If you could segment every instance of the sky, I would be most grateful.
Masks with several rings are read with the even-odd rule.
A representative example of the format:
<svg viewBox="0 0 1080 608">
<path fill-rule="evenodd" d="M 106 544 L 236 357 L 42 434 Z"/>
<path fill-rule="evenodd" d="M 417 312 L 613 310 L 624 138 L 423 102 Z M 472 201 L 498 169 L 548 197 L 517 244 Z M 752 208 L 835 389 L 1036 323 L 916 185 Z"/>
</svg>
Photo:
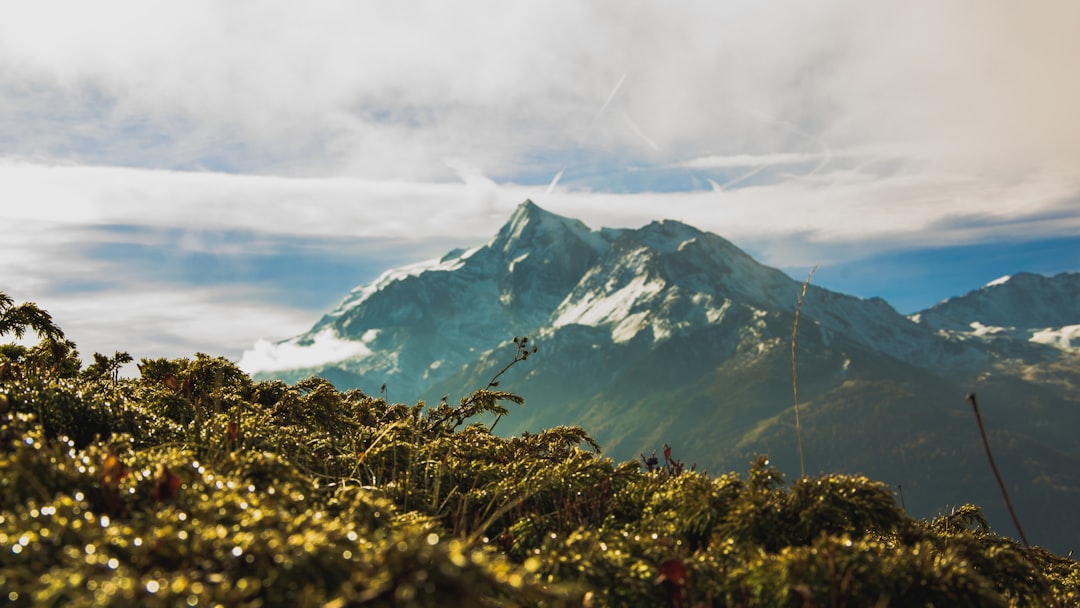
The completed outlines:
<svg viewBox="0 0 1080 608">
<path fill-rule="evenodd" d="M 280 341 L 306 331 L 350 290 L 385 270 L 487 241 L 525 198 L 594 227 L 639 227 L 657 219 L 676 219 L 718 234 L 800 281 L 816 263 L 815 284 L 863 297 L 881 296 L 906 315 L 1015 271 L 1052 273 L 1080 270 L 1080 5 L 1072 0 L 869 3 L 853 0 L 789 1 L 579 2 L 570 0 L 438 2 L 132 1 L 11 3 L 0 21 L 0 291 L 49 310 L 85 358 L 122 349 L 139 358 L 190 356 L 199 351 L 237 360 L 258 341 Z"/>
</svg>

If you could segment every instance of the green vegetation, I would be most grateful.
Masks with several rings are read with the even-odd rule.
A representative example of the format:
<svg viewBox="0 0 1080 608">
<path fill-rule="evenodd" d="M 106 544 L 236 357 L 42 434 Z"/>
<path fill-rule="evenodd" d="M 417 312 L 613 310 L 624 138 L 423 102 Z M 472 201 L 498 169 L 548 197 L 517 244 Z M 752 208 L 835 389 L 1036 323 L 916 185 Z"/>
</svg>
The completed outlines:
<svg viewBox="0 0 1080 608">
<path fill-rule="evenodd" d="M 786 482 L 764 457 L 753 460 L 746 475 L 707 476 L 686 468 L 665 447 L 662 461 L 613 463 L 579 427 L 559 427 L 508 439 L 495 436 L 479 418 L 512 415 L 503 404 L 523 401 L 492 384 L 452 405 L 396 405 L 358 391 L 340 392 L 323 379 L 256 382 L 225 359 L 199 354 L 190 359 L 143 359 L 134 380 L 117 376 L 128 354 L 97 355 L 84 369 L 73 346 L 45 314 L 0 297 L 0 334 L 32 329 L 43 339 L 38 346 L 0 345 L 0 594 L 17 605 L 306 606 L 396 605 L 441 606 L 1065 606 L 1080 603 L 1080 568 L 1075 561 L 992 534 L 976 507 L 966 505 L 932 521 L 913 520 L 898 506 L 890 488 L 862 476 L 831 475 Z M 535 350 L 518 339 L 514 364 Z"/>
</svg>

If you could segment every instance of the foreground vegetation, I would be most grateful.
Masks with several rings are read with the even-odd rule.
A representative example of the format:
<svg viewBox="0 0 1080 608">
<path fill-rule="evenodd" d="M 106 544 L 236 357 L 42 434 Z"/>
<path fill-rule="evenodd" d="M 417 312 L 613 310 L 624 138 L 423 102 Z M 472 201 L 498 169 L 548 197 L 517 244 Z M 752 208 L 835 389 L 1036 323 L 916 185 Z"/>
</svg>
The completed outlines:
<svg viewBox="0 0 1080 608">
<path fill-rule="evenodd" d="M 1068 606 L 1080 603 L 1080 569 L 1076 561 L 993 534 L 975 506 L 963 506 L 930 522 L 912 519 L 898 506 L 889 487 L 860 476 L 829 475 L 786 483 L 764 457 L 752 462 L 746 475 L 707 476 L 685 468 L 666 445 L 660 457 L 615 464 L 577 427 L 561 427 L 507 439 L 495 436 L 481 420 L 506 415 L 520 397 L 498 390 L 497 381 L 452 405 L 396 405 L 358 391 L 341 392 L 319 377 L 298 382 L 254 381 L 227 360 L 199 354 L 190 359 L 143 359 L 136 379 L 119 378 L 117 371 L 132 359 L 125 353 L 99 355 L 84 369 L 73 344 L 47 318 L 0 298 L 0 335 L 31 329 L 43 337 L 39 346 L 0 345 L 0 594 L 15 604 L 42 606 L 155 605 L 296 606 L 332 605 L 505 606 Z M 527 340 L 515 338 L 512 365 L 535 351 Z"/>
</svg>

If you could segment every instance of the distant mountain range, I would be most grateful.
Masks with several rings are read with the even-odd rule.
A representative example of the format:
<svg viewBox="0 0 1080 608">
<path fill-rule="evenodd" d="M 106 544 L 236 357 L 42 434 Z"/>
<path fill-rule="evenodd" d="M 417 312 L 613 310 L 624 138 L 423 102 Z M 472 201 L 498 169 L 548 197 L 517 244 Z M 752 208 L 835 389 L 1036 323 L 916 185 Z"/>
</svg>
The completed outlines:
<svg viewBox="0 0 1080 608">
<path fill-rule="evenodd" d="M 525 396 L 527 404 L 499 422 L 498 432 L 510 435 L 563 424 L 581 425 L 616 459 L 632 459 L 671 444 L 675 456 L 715 473 L 744 470 L 754 453 L 765 453 L 791 477 L 799 474 L 792 377 L 792 332 L 802 283 L 763 265 L 721 237 L 675 221 L 654 222 L 639 229 L 594 229 L 525 201 L 489 243 L 449 253 L 440 260 L 394 270 L 353 291 L 307 333 L 275 346 L 283 351 L 325 353 L 301 369 L 265 370 L 255 376 L 293 381 L 315 374 L 325 377 L 341 389 L 356 388 L 402 402 L 451 400 L 482 386 L 514 356 L 513 336 L 528 335 L 540 352 L 507 372 L 500 388 Z M 910 316 L 899 315 L 885 300 L 856 298 L 810 285 L 801 310 L 796 345 L 800 416 L 807 473 L 858 472 L 896 486 L 897 496 L 914 515 L 929 517 L 966 502 L 980 504 L 999 533 L 1014 533 L 985 458 L 966 393 L 976 391 L 996 458 L 1031 541 L 1063 552 L 1080 547 L 1080 522 L 1074 515 L 1080 499 L 1080 273 L 1048 277 L 1020 273 Z"/>
</svg>

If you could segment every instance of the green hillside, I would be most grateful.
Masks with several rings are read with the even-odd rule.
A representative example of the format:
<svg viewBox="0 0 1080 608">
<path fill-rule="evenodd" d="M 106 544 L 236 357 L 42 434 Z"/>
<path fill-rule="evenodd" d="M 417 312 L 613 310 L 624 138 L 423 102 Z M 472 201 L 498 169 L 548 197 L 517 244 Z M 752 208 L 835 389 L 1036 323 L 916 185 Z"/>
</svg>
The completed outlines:
<svg viewBox="0 0 1080 608">
<path fill-rule="evenodd" d="M 319 377 L 296 382 L 254 381 L 226 359 L 199 354 L 183 359 L 142 359 L 137 379 L 120 378 L 116 371 L 131 358 L 121 351 L 83 366 L 76 349 L 44 312 L 0 298 L 0 335 L 40 334 L 38 346 L 0 345 L 0 593 L 14 605 L 291 606 L 1065 606 L 1080 603 L 1080 565 L 1071 559 L 994 534 L 976 506 L 962 505 L 929 521 L 912 518 L 897 502 L 892 486 L 857 475 L 827 474 L 787 482 L 764 455 L 750 460 L 747 472 L 703 475 L 678 460 L 680 447 L 657 446 L 657 462 L 615 462 L 603 456 L 584 429 L 558 426 L 503 439 L 489 431 L 491 416 L 515 417 L 522 399 L 490 382 L 456 404 L 394 404 L 356 389 L 343 393 Z M 534 351 L 519 339 L 504 360 L 511 367 Z"/>
</svg>

